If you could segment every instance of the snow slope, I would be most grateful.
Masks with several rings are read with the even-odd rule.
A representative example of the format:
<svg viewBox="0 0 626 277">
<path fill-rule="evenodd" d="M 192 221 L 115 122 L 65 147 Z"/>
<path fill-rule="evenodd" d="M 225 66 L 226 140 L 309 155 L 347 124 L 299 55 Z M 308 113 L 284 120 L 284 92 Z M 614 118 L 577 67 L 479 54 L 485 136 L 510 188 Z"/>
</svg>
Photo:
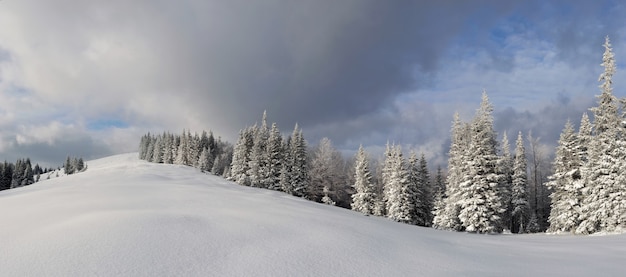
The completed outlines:
<svg viewBox="0 0 626 277">
<path fill-rule="evenodd" d="M 135 153 L 115 156 L 88 162 L 88 172 L 43 181 L 31 186 L 0 192 L 0 276 L 622 276 L 626 270 L 626 235 L 602 236 L 482 235 L 448 232 L 395 223 L 383 218 L 369 217 L 343 209 L 310 202 L 277 192 L 240 186 L 217 177 L 203 174 L 192 168 L 172 165 L 152 164 L 138 160 Z"/>
</svg>

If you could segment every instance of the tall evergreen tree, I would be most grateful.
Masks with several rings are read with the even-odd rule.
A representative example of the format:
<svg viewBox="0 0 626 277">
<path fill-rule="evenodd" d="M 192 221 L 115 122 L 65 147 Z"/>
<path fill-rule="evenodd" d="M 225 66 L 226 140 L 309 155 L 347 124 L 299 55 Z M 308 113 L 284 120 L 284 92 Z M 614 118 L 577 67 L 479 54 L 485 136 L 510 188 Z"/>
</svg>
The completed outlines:
<svg viewBox="0 0 626 277">
<path fill-rule="evenodd" d="M 626 211 L 626 198 L 623 186 L 625 180 L 623 172 L 625 155 L 623 149 L 621 119 L 619 115 L 617 98 L 612 94 L 612 77 L 615 73 L 615 62 L 608 36 L 604 45 L 605 51 L 603 57 L 604 72 L 600 75 L 599 80 L 603 82 L 600 86 L 602 92 L 598 97 L 598 106 L 591 109 L 594 114 L 594 121 L 593 125 L 595 134 L 592 138 L 588 161 L 585 165 L 585 187 L 583 191 L 584 199 L 581 211 L 581 223 L 576 231 L 580 233 L 592 233 L 600 231 L 613 231 L 620 225 L 626 224 L 619 221 Z"/>
<path fill-rule="evenodd" d="M 355 170 L 355 182 L 353 186 L 355 191 L 351 198 L 352 198 L 351 209 L 367 215 L 373 215 L 375 210 L 376 200 L 377 199 L 372 182 L 372 178 L 369 166 L 369 159 L 367 154 L 361 145 L 356 155 Z"/>
<path fill-rule="evenodd" d="M 410 209 L 412 208 L 411 201 L 415 197 L 410 194 L 409 185 L 406 167 L 400 146 L 393 145 L 389 150 L 389 152 L 385 161 L 384 173 L 385 175 L 384 180 L 385 208 L 387 213 L 387 217 L 398 222 L 412 223 L 411 213 Z"/>
<path fill-rule="evenodd" d="M 523 138 L 521 132 L 519 132 L 516 142 L 515 156 L 514 158 L 512 182 L 511 197 L 511 217 L 512 223 L 511 228 L 511 232 L 516 233 L 520 233 L 526 231 L 526 223 L 528 220 L 530 210 L 526 192 L 527 184 L 527 164 Z"/>
<path fill-rule="evenodd" d="M 471 159 L 471 163 L 467 180 L 460 184 L 460 188 L 462 197 L 459 217 L 466 230 L 470 232 L 484 233 L 501 232 L 501 215 L 504 211 L 502 200 L 498 188 L 501 181 L 501 177 L 496 170 L 498 158 L 496 148 L 495 132 L 493 129 L 492 107 L 488 99 L 486 92 L 484 91 L 481 104 L 472 123 L 472 135 L 470 143 L 469 152 Z"/>
<path fill-rule="evenodd" d="M 461 195 L 460 184 L 462 183 L 467 172 L 468 158 L 468 153 L 470 138 L 469 125 L 465 124 L 461 121 L 458 113 L 455 112 L 451 130 L 451 143 L 448 155 L 448 167 L 447 184 L 442 205 L 438 205 L 434 212 L 435 217 L 433 223 L 434 227 L 440 229 L 461 231 L 463 227 L 459 219 Z"/>
<path fill-rule="evenodd" d="M 229 180 L 234 181 L 241 185 L 250 186 L 250 181 L 247 174 L 249 167 L 250 153 L 252 149 L 253 141 L 253 136 L 254 130 L 251 128 L 247 128 L 240 131 L 239 138 L 234 148 L 233 152 L 233 156 L 230 169 L 231 170 Z"/>
<path fill-rule="evenodd" d="M 418 201 L 417 209 L 418 217 L 418 225 L 430 227 L 432 224 L 433 219 L 432 212 L 434 204 L 433 194 L 430 179 L 430 173 L 429 173 L 427 161 L 424 154 L 422 153 L 419 160 L 418 177 L 418 189 L 416 194 Z"/>
<path fill-rule="evenodd" d="M 292 195 L 308 198 L 309 196 L 307 195 L 309 183 L 310 182 L 308 169 L 309 170 L 307 159 L 307 144 L 301 129 L 296 125 L 293 132 L 290 146 L 291 172 L 290 171 L 291 179 L 291 186 L 293 189 Z"/>
<path fill-rule="evenodd" d="M 511 196 L 513 173 L 513 158 L 510 152 L 510 146 L 508 138 L 506 131 L 503 135 L 501 148 L 502 152 L 498 164 L 498 171 L 502 176 L 502 177 L 499 189 L 500 196 L 502 199 L 505 211 L 502 215 L 503 228 L 512 229 L 512 224 L 511 215 L 512 209 L 511 200 Z"/>
<path fill-rule="evenodd" d="M 255 128 L 252 151 L 251 150 L 250 157 L 248 175 L 250 179 L 251 186 L 258 187 L 266 187 L 267 184 L 262 182 L 268 178 L 268 165 L 269 159 L 267 151 L 267 145 L 269 137 L 269 131 L 267 125 L 266 113 L 264 111 L 261 127 Z"/>
<path fill-rule="evenodd" d="M 582 164 L 580 157 L 577 151 L 579 147 L 578 142 L 578 138 L 570 121 L 568 120 L 560 136 L 556 150 L 554 163 L 553 161 L 554 174 L 549 177 L 550 181 L 546 184 L 552 191 L 551 196 L 551 213 L 549 217 L 550 226 L 548 231 L 557 232 L 573 232 L 579 224 L 579 211 L 582 199 L 582 184 L 580 168 Z"/>
<path fill-rule="evenodd" d="M 283 145 L 282 136 L 276 123 L 273 123 L 270 132 L 267 145 L 267 174 L 262 182 L 263 182 L 263 186 L 273 190 L 280 190 L 280 172 L 283 166 L 282 166 L 285 154 L 285 150 L 283 149 Z"/>
</svg>

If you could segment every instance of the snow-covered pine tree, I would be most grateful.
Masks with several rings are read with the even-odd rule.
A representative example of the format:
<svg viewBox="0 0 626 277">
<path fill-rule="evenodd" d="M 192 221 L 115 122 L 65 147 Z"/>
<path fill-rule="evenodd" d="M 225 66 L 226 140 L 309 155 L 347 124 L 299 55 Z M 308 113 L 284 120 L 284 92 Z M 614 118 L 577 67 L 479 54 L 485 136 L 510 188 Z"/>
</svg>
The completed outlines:
<svg viewBox="0 0 626 277">
<path fill-rule="evenodd" d="M 519 132 L 516 142 L 515 157 L 514 157 L 511 193 L 511 233 L 520 233 L 526 231 L 526 226 L 529 216 L 530 209 L 527 197 L 526 187 L 527 189 L 527 165 L 526 156 L 523 137 L 521 132 Z"/>
<path fill-rule="evenodd" d="M 307 144 L 302 131 L 296 123 L 291 142 L 291 174 L 293 191 L 293 195 L 308 198 L 307 194 L 310 181 L 309 176 L 309 168 L 307 158 Z"/>
<path fill-rule="evenodd" d="M 387 213 L 387 217 L 395 221 L 412 224 L 416 221 L 413 217 L 414 213 L 415 205 L 414 201 L 416 198 L 411 189 L 408 178 L 408 172 L 405 161 L 403 157 L 401 147 L 394 145 L 391 146 L 390 153 L 387 157 L 384 170 L 386 175 L 385 179 L 384 188 L 385 195 L 386 197 L 385 206 Z"/>
<path fill-rule="evenodd" d="M 435 215 L 433 225 L 437 229 L 462 231 L 463 227 L 459 218 L 461 194 L 460 185 L 462 181 L 466 178 L 468 162 L 468 158 L 467 152 L 469 148 L 470 136 L 470 132 L 469 125 L 462 122 L 458 113 L 455 112 L 451 130 L 451 143 L 448 155 L 448 167 L 447 184 L 444 196 L 443 203 L 435 209 L 434 214 Z"/>
<path fill-rule="evenodd" d="M 512 210 L 511 199 L 511 194 L 513 174 L 513 158 L 510 151 L 510 145 L 508 139 L 506 131 L 503 135 L 501 148 L 502 152 L 498 164 L 498 172 L 502 175 L 502 179 L 500 184 L 499 191 L 504 207 L 505 211 L 502 215 L 503 228 L 510 230 L 512 229 L 512 225 L 511 214 Z"/>
<path fill-rule="evenodd" d="M 203 172 L 210 172 L 211 168 L 210 166 L 209 168 L 210 162 L 208 161 L 213 161 L 213 159 L 210 155 L 210 150 L 209 152 L 208 148 L 204 148 L 201 153 L 199 159 L 198 164 L 198 168 Z"/>
<path fill-rule="evenodd" d="M 554 172 L 549 178 L 550 181 L 546 184 L 552 191 L 551 196 L 551 212 L 548 220 L 550 224 L 549 232 L 572 232 L 579 226 L 579 210 L 582 199 L 582 194 L 581 192 L 582 184 L 580 168 L 582 164 L 577 149 L 579 148 L 577 135 L 572 124 L 568 119 L 560 136 L 556 150 L 555 157 L 553 164 Z"/>
<path fill-rule="evenodd" d="M 351 198 L 352 198 L 351 209 L 367 215 L 373 215 L 375 210 L 376 201 L 376 197 L 373 186 L 371 173 L 369 167 L 369 159 L 367 154 L 361 144 L 356 156 L 355 169 L 355 181 L 353 187 L 355 191 Z"/>
<path fill-rule="evenodd" d="M 427 161 L 424 154 L 422 153 L 419 160 L 418 181 L 418 189 L 417 193 L 419 206 L 417 204 L 418 220 L 418 225 L 428 227 L 432 226 L 433 219 L 432 212 L 434 208 L 434 202 L 432 186 L 430 180 L 430 173 L 429 173 Z"/>
<path fill-rule="evenodd" d="M 250 151 L 251 153 L 253 142 L 253 137 L 254 129 L 249 127 L 244 129 L 240 130 L 239 139 L 234 147 L 230 169 L 230 175 L 229 180 L 233 181 L 241 185 L 249 186 L 250 182 L 247 174 L 249 167 Z"/>
<path fill-rule="evenodd" d="M 153 151 L 152 158 L 150 161 L 150 162 L 157 163 L 162 163 L 163 161 L 162 143 L 162 139 L 161 136 L 156 136 L 155 140 L 154 141 Z"/>
<path fill-rule="evenodd" d="M 425 209 L 423 200 L 424 186 L 424 182 L 420 166 L 420 162 L 415 151 L 410 151 L 409 157 L 406 163 L 406 177 L 407 181 L 406 188 L 406 192 L 410 198 L 404 202 L 402 209 L 404 209 L 408 215 L 408 223 L 421 226 L 426 226 L 426 219 L 427 215 L 424 214 Z"/>
<path fill-rule="evenodd" d="M 188 156 L 189 158 L 188 150 L 189 152 L 189 138 L 186 134 L 184 129 L 182 135 L 180 138 L 180 144 L 178 145 L 178 149 L 176 152 L 177 154 L 174 163 L 180 165 L 188 165 L 189 163 Z"/>
<path fill-rule="evenodd" d="M 173 152 L 172 147 L 173 149 L 173 137 L 168 133 L 164 133 L 163 136 L 164 139 L 163 144 L 163 163 L 168 164 L 172 164 L 174 160 Z"/>
<path fill-rule="evenodd" d="M 586 234 L 602 231 L 613 231 L 620 225 L 619 218 L 623 215 L 618 213 L 624 211 L 621 207 L 624 192 L 622 176 L 624 155 L 621 145 L 622 136 L 621 128 L 622 120 L 619 115 L 617 98 L 612 94 L 612 77 L 615 73 L 616 67 L 609 38 L 607 36 L 604 45 L 605 50 L 602 65 L 605 69 L 598 79 L 603 82 L 600 86 L 602 92 L 598 97 L 598 106 L 590 109 L 594 114 L 594 121 L 593 125 L 595 134 L 592 138 L 589 150 L 589 158 L 585 166 L 585 187 L 583 191 L 584 198 L 581 215 L 581 223 L 575 232 Z"/>
<path fill-rule="evenodd" d="M 267 179 L 269 175 L 267 171 L 268 169 L 268 163 L 269 159 L 267 151 L 267 145 L 269 138 L 269 130 L 267 126 L 266 111 L 263 115 L 261 126 L 255 128 L 253 147 L 250 156 L 248 176 L 249 176 L 252 187 L 264 187 L 268 184 L 261 182 Z"/>
<path fill-rule="evenodd" d="M 267 170 L 267 174 L 266 178 L 262 181 L 265 187 L 274 190 L 280 190 L 280 172 L 283 166 L 282 166 L 285 154 L 285 150 L 283 149 L 283 145 L 282 136 L 276 123 L 273 123 L 270 132 L 267 147 L 267 155 L 268 159 Z"/>
<path fill-rule="evenodd" d="M 472 135 L 469 148 L 471 162 L 468 179 L 460 184 L 461 196 L 461 209 L 459 217 L 467 232 L 486 233 L 501 232 L 501 215 L 504 211 L 503 205 L 498 188 L 501 181 L 501 176 L 496 170 L 498 159 L 496 148 L 497 145 L 495 132 L 493 128 L 493 120 L 492 113 L 493 109 L 488 99 L 486 92 L 483 92 L 481 105 L 471 125 Z"/>
</svg>

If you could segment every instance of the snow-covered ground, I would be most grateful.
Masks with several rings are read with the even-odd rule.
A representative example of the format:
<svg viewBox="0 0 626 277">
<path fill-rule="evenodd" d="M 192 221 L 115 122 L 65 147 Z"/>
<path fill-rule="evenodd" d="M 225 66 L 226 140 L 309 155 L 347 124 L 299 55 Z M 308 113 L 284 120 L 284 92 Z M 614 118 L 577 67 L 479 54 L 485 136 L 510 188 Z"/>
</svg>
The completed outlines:
<svg viewBox="0 0 626 277">
<path fill-rule="evenodd" d="M 383 218 L 369 217 L 344 209 L 314 203 L 277 192 L 240 186 L 188 167 L 148 163 L 137 159 L 134 153 L 90 161 L 86 172 L 42 181 L 31 186 L 0 192 L 0 276 L 624 276 L 626 269 L 626 235 L 599 236 L 533 235 L 479 235 L 441 231 L 396 223 Z"/>
</svg>

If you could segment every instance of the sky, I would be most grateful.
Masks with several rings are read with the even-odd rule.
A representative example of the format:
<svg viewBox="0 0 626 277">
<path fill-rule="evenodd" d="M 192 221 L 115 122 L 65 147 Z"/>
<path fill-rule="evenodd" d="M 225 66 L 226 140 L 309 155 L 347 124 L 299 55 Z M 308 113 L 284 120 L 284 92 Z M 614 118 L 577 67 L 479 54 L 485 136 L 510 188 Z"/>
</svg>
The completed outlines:
<svg viewBox="0 0 626 277">
<path fill-rule="evenodd" d="M 472 119 L 485 89 L 494 105 L 495 126 L 500 135 L 506 132 L 513 143 L 518 132 L 530 132 L 548 147 L 554 146 L 568 117 L 577 125 L 583 112 L 595 104 L 605 35 L 610 37 L 618 66 L 613 92 L 619 97 L 626 96 L 626 74 L 621 69 L 626 61 L 626 5 L 620 1 L 454 1 L 300 0 L 229 1 L 207 0 L 153 1 L 68 1 L 1 0 L 0 5 L 0 159 L 11 161 L 25 157 L 48 166 L 60 166 L 67 155 L 95 158 L 137 150 L 140 136 L 148 132 L 211 131 L 234 144 L 240 129 L 260 121 L 263 110 L 287 135 L 297 122 L 311 145 L 328 136 L 336 148 L 349 155 L 362 144 L 372 153 L 380 153 L 387 140 L 424 153 L 434 164 L 445 165 L 452 116 L 456 110 L 466 122 Z"/>
</svg>

